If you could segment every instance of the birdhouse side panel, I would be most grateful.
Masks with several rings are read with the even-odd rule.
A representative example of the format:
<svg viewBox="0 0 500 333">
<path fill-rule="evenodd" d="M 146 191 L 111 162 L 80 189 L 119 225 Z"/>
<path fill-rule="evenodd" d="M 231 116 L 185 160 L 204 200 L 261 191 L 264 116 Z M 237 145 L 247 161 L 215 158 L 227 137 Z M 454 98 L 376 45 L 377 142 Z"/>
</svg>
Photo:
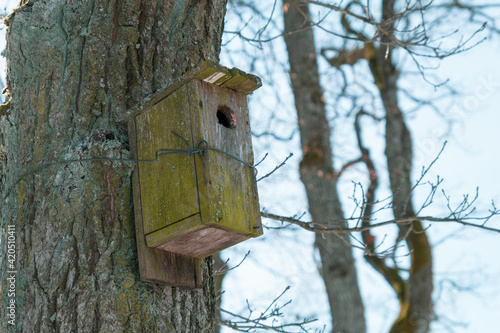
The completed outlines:
<svg viewBox="0 0 500 333">
<path fill-rule="evenodd" d="M 199 213 L 198 195 L 194 162 L 194 156 L 189 156 L 185 153 L 161 155 L 155 162 L 139 162 L 140 191 L 144 229 L 145 236 L 154 232 Z M 139 159 L 154 159 L 158 149 L 171 149 L 186 150 L 187 146 L 185 142 L 173 134 L 172 131 L 188 139 L 191 135 L 191 128 L 189 111 L 186 107 L 188 103 L 188 91 L 186 87 L 182 87 L 170 95 L 136 117 L 137 135 L 137 154 Z"/>
<path fill-rule="evenodd" d="M 194 80 L 190 88 L 191 101 L 200 101 L 192 107 L 193 142 L 203 139 L 207 141 L 209 145 L 221 151 L 210 150 L 206 151 L 203 156 L 196 156 L 196 163 L 202 220 L 214 227 L 219 228 L 254 237 L 262 234 L 257 189 L 255 179 L 254 169 L 226 155 L 226 153 L 251 165 L 254 163 L 246 95 L 229 89 Z"/>
</svg>

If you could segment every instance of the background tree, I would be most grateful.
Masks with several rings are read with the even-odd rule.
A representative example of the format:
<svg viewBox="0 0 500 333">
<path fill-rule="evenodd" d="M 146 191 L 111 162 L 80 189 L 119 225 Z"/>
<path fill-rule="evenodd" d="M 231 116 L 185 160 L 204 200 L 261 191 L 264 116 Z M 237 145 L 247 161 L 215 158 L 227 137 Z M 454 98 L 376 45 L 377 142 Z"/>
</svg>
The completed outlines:
<svg viewBox="0 0 500 333">
<path fill-rule="evenodd" d="M 298 112 L 299 126 L 303 148 L 303 159 L 300 165 L 300 171 L 309 199 L 309 210 L 314 221 L 340 221 L 344 220 L 339 199 L 330 197 L 336 192 L 336 181 L 337 175 L 333 169 L 330 141 L 330 132 L 322 99 L 323 94 L 319 85 L 319 75 L 315 74 L 314 85 L 310 79 L 318 70 L 307 62 L 316 62 L 316 54 L 312 36 L 311 23 L 307 2 L 301 4 L 293 2 L 284 2 L 285 29 L 284 33 L 290 61 L 290 75 Z M 394 1 L 382 1 L 381 32 L 377 32 L 381 37 L 378 45 L 350 27 L 345 12 L 342 16 L 346 36 L 352 34 L 354 39 L 359 38 L 368 43 L 358 50 L 342 50 L 337 57 L 329 60 L 337 66 L 345 64 L 354 64 L 356 53 L 368 59 L 375 83 L 379 88 L 385 110 L 386 130 L 386 149 L 393 199 L 394 216 L 403 218 L 414 215 L 411 200 L 412 185 L 410 181 L 412 145 L 410 135 L 397 102 L 397 71 L 392 63 L 391 50 L 393 46 L 395 20 Z M 400 276 L 397 267 L 387 267 L 385 260 L 374 256 L 375 240 L 368 230 L 363 233 L 363 240 L 367 249 L 367 259 L 387 280 L 397 293 L 401 306 L 401 312 L 391 332 L 424 332 L 428 330 L 432 311 L 432 256 L 429 243 L 420 221 L 416 221 L 412 231 L 408 225 L 400 226 L 400 239 L 407 241 L 412 258 L 412 266 L 409 271 L 411 276 L 406 283 Z M 316 242 L 322 256 L 322 276 L 328 291 L 331 283 L 338 283 L 345 279 L 344 285 L 339 288 L 339 294 L 329 296 L 334 330 L 341 332 L 365 332 L 364 326 L 359 327 L 360 323 L 364 325 L 361 300 L 349 303 L 349 298 L 341 295 L 354 286 L 357 287 L 355 270 L 350 248 L 347 242 L 335 234 L 319 235 Z M 369 205 L 364 209 L 369 213 L 363 223 L 369 226 L 375 191 L 375 187 L 366 192 Z M 321 117 L 316 116 L 313 112 L 312 102 L 321 107 Z M 349 258 L 350 270 L 337 262 Z M 375 178 L 376 172 L 373 166 L 368 170 Z M 345 318 L 351 318 L 349 322 L 339 325 Z M 336 263 L 328 265 L 326 260 L 336 260 Z M 322 244 L 326 238 L 331 239 L 329 244 Z M 348 253 L 343 253 L 338 249 L 347 249 Z M 365 151 L 364 162 L 369 157 Z M 322 189 L 326 184 L 331 184 L 328 188 Z M 308 88 L 313 91 L 306 95 Z M 309 165 L 310 159 L 315 164 Z M 331 244 L 332 240 L 339 245 Z"/>
<path fill-rule="evenodd" d="M 144 282 L 139 279 L 131 189 L 131 173 L 135 165 L 129 162 L 89 161 L 78 163 L 61 163 L 65 160 L 95 158 L 130 158 L 126 119 L 132 108 L 139 107 L 150 94 L 165 87 L 205 59 L 218 60 L 226 1 L 158 1 L 154 0 L 98 1 L 43 1 L 31 0 L 22 2 L 7 19 L 7 104 L 2 107 L 0 122 L 1 158 L 1 221 L 2 235 L 0 269 L 3 299 L 1 313 L 6 314 L 6 244 L 4 236 L 7 224 L 15 224 L 17 233 L 17 325 L 8 327 L 6 319 L 0 322 L 0 331 L 36 332 L 207 332 L 213 329 L 215 295 L 211 260 L 203 260 L 203 290 L 187 290 Z M 62 162 L 42 169 L 38 167 L 55 162 Z"/>
<path fill-rule="evenodd" d="M 310 17 L 307 3 L 299 4 L 292 1 L 283 1 L 284 23 L 284 33 L 290 65 L 290 78 L 296 106 L 302 153 L 302 159 L 299 166 L 301 179 L 307 194 L 309 211 L 313 220 L 333 228 L 345 227 L 344 214 L 338 197 L 336 183 L 337 177 L 333 165 L 330 127 L 326 116 L 325 103 L 319 77 L 313 33 L 312 29 L 303 29 L 310 25 Z M 365 332 L 364 310 L 357 282 L 357 276 L 349 240 L 335 234 L 317 234 L 315 244 L 319 250 L 321 261 L 321 272 L 328 295 L 334 330 L 340 332 Z"/>
<path fill-rule="evenodd" d="M 449 215 L 424 218 L 417 216 L 432 200 L 440 181 L 433 185 L 429 199 L 415 208 L 413 196 L 416 184 L 411 182 L 413 143 L 399 102 L 401 94 L 408 94 L 420 106 L 437 106 L 411 91 L 404 91 L 398 81 L 402 72 L 409 73 L 413 70 L 425 81 L 433 85 L 426 58 L 440 59 L 466 50 L 481 39 L 473 39 L 476 33 L 484 28 L 483 21 L 449 48 L 443 46 L 440 39 L 446 29 L 439 18 L 444 9 L 469 14 L 472 22 L 478 22 L 477 18 L 490 19 L 483 11 L 487 8 L 493 8 L 498 5 L 472 5 L 456 2 L 414 2 L 380 1 L 380 3 L 353 1 L 338 6 L 329 2 L 307 1 L 290 1 L 283 4 L 285 19 L 284 34 L 290 61 L 290 78 L 298 114 L 297 121 L 302 146 L 301 179 L 305 184 L 313 224 L 302 223 L 300 219 L 283 217 L 267 213 L 262 215 L 300 225 L 317 232 L 316 242 L 321 256 L 321 274 L 328 292 L 332 314 L 332 326 L 337 330 L 340 321 L 335 316 L 335 299 L 328 287 L 332 280 L 340 283 L 338 276 L 329 273 L 321 243 L 326 243 L 326 239 L 340 238 L 324 229 L 338 229 L 345 221 L 335 193 L 336 181 L 348 168 L 358 163 L 365 164 L 367 174 L 363 193 L 356 214 L 344 218 L 360 223 L 351 225 L 363 228 L 361 246 L 369 263 L 382 275 L 395 291 L 400 303 L 400 313 L 392 328 L 392 332 L 427 332 L 431 321 L 435 319 L 432 302 L 433 280 L 431 246 L 421 220 L 465 221 L 473 206 L 466 204 L 457 210 L 450 209 Z M 347 161 L 337 172 L 333 171 L 328 113 L 322 105 L 335 89 L 328 80 L 325 96 L 317 84 L 321 79 L 316 77 L 315 60 L 320 52 L 333 68 L 333 72 L 344 80 L 338 96 L 354 100 L 347 116 L 342 120 L 355 122 L 359 158 Z M 387 171 L 376 169 L 369 152 L 363 143 L 360 118 L 368 114 L 374 119 L 385 119 L 386 165 Z M 279 6 L 274 2 L 270 17 L 266 17 L 255 4 L 246 4 L 253 18 L 263 16 L 263 23 L 253 36 L 238 29 L 231 33 L 259 47 L 272 40 L 279 38 L 280 27 L 275 13 Z M 368 231 L 383 206 L 392 210 L 393 222 L 398 222 L 399 234 L 394 244 L 385 251 L 377 251 L 386 239 Z M 366 66 L 373 86 L 352 81 L 345 67 Z M 387 172 L 392 196 L 384 202 L 376 192 L 379 174 Z M 312 27 L 324 34 L 320 39 L 324 46 L 318 54 L 313 44 Z M 267 136 L 283 140 L 287 137 L 277 130 L 258 131 L 258 137 Z M 330 10 L 310 17 L 307 4 L 312 4 Z M 252 61 L 251 66 L 271 76 L 274 68 Z M 356 303 L 339 297 L 336 305 L 350 308 Z M 252 20 L 242 14 L 243 27 L 248 27 Z M 357 289 L 356 280 L 351 276 L 349 290 Z M 402 61 L 404 54 L 413 62 L 413 67 Z M 315 153 L 314 165 L 310 166 L 308 157 Z M 401 255 L 402 247 L 410 257 L 407 261 Z M 273 52 L 281 60 L 277 46 L 272 46 Z M 349 85 L 358 85 L 358 90 L 354 95 Z M 362 101 L 361 94 L 369 95 L 371 99 Z M 273 115 L 276 124 L 281 120 L 278 115 Z M 327 216 L 318 218 L 318 210 Z M 276 98 L 286 103 L 282 94 Z M 492 20 L 491 31 L 496 29 Z M 340 262 L 344 259 L 327 259 Z M 353 235 L 354 244 L 359 240 Z M 315 178 L 307 180 L 307 174 Z M 337 107 L 341 104 L 329 102 Z M 337 116 L 341 110 L 335 110 Z"/>
</svg>

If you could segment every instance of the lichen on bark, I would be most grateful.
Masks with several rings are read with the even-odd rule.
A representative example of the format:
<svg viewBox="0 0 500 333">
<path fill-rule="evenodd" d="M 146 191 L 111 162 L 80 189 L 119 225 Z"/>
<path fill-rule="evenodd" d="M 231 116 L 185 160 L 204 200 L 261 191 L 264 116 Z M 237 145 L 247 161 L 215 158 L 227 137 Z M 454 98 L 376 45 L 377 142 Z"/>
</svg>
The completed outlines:
<svg viewBox="0 0 500 333">
<path fill-rule="evenodd" d="M 203 332 L 212 330 L 214 314 L 214 292 L 210 260 L 203 263 L 203 289 L 191 291 L 140 281 L 138 270 L 130 175 L 134 167 L 133 163 L 96 161 L 54 165 L 29 173 L 43 164 L 64 160 L 97 157 L 130 158 L 126 116 L 152 93 L 169 85 L 176 78 L 205 59 L 218 60 L 226 1 L 115 0 L 111 1 L 53 1 L 33 0 L 20 5 L 7 19 L 7 83 L 9 90 L 9 109 L 0 117 L 1 163 L 1 227 L 4 231 L 7 224 L 15 224 L 17 229 L 17 325 L 8 327 L 5 321 L 0 321 L 0 331 L 39 332 Z M 5 236 L 3 232 L 1 268 L 2 293 L 5 297 Z M 3 298 L 2 309 L 4 314 L 7 297 Z M 29 174 L 16 183 L 25 172 Z"/>
</svg>

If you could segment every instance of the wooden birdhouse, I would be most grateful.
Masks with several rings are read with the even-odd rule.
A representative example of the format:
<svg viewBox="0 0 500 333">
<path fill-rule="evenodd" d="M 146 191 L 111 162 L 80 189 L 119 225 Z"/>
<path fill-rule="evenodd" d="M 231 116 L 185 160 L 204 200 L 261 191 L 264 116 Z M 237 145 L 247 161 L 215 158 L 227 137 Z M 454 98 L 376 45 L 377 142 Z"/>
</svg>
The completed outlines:
<svg viewBox="0 0 500 333">
<path fill-rule="evenodd" d="M 141 109 L 134 112 L 129 120 L 129 137 L 134 158 L 139 160 L 133 178 L 133 192 L 141 279 L 158 281 L 188 287 L 201 287 L 199 260 L 249 238 L 262 235 L 262 229 L 255 174 L 246 96 L 262 84 L 259 78 L 234 69 L 228 69 L 212 62 L 205 61 L 175 84 L 156 94 Z"/>
</svg>

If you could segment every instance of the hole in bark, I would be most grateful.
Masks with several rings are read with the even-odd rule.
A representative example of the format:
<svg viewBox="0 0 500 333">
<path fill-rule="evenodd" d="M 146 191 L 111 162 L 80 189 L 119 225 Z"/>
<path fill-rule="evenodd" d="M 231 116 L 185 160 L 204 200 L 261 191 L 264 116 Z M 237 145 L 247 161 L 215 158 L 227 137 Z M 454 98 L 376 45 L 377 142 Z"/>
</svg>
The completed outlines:
<svg viewBox="0 0 500 333">
<path fill-rule="evenodd" d="M 236 117 L 235 113 L 231 111 L 228 107 L 224 106 L 220 106 L 217 111 L 216 115 L 218 119 L 218 123 L 222 125 L 227 128 L 232 128 L 236 127 Z"/>
</svg>

